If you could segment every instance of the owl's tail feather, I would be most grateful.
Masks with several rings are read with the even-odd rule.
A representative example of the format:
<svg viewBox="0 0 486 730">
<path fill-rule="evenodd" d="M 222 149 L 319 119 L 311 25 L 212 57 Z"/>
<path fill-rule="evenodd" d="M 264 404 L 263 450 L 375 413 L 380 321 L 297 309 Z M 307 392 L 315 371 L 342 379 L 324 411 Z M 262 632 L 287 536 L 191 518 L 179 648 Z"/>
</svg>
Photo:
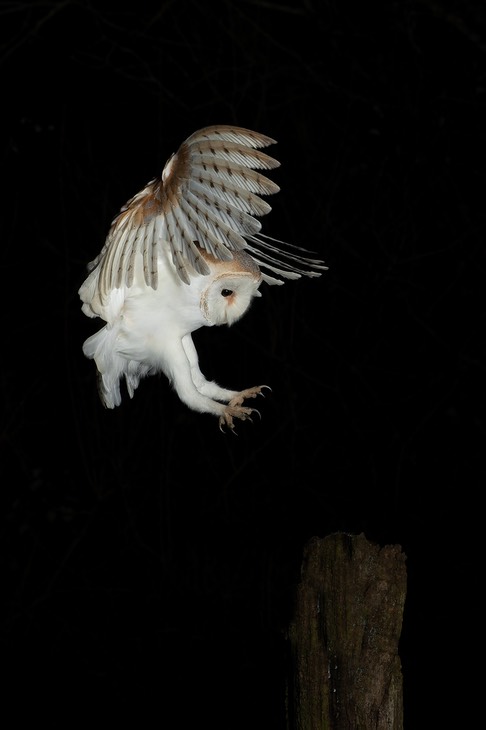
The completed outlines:
<svg viewBox="0 0 486 730">
<path fill-rule="evenodd" d="M 83 345 L 83 352 L 87 358 L 95 360 L 98 370 L 98 389 L 101 400 L 105 407 L 112 409 L 121 404 L 120 380 L 125 377 L 128 394 L 131 399 L 142 378 L 149 374 L 150 368 L 138 362 L 128 359 L 119 353 L 116 348 L 116 341 L 119 328 L 115 325 L 107 325 L 87 339 Z"/>
</svg>

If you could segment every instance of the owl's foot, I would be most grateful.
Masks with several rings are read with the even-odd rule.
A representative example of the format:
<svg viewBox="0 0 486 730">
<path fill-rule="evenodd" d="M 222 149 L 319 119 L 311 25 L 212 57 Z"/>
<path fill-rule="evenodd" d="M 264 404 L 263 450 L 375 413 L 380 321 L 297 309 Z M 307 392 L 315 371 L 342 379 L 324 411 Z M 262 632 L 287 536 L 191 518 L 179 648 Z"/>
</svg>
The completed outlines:
<svg viewBox="0 0 486 730">
<path fill-rule="evenodd" d="M 257 397 L 257 395 L 262 395 L 263 398 L 265 393 L 262 393 L 262 389 L 266 388 L 271 390 L 270 386 L 264 385 L 247 389 L 240 392 L 230 400 L 229 405 L 230 407 L 237 406 L 241 406 L 244 400 Z"/>
<path fill-rule="evenodd" d="M 219 419 L 219 429 L 224 432 L 225 427 L 230 429 L 234 433 L 234 419 L 247 420 L 252 421 L 251 414 L 256 413 L 261 414 L 255 409 L 239 406 L 234 406 L 228 405 Z"/>
<path fill-rule="evenodd" d="M 261 417 L 260 412 L 256 409 L 242 406 L 242 403 L 249 398 L 254 398 L 258 395 L 265 395 L 261 392 L 264 387 L 270 389 L 267 385 L 263 385 L 247 389 L 240 392 L 235 396 L 229 402 L 219 420 L 220 431 L 224 431 L 224 427 L 228 428 L 235 434 L 233 419 L 248 420 L 252 421 L 251 414 L 256 413 Z"/>
</svg>

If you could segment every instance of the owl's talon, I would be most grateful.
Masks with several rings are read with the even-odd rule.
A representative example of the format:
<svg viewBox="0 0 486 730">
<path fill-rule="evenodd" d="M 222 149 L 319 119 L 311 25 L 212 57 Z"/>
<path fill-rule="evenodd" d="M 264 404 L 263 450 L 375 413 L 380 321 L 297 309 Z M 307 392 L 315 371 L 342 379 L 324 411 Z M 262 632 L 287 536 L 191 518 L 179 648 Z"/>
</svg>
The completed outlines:
<svg viewBox="0 0 486 730">
<path fill-rule="evenodd" d="M 237 407 L 242 406 L 243 402 L 247 399 L 251 398 L 255 398 L 259 395 L 265 396 L 261 391 L 264 388 L 272 389 L 268 386 L 264 385 L 261 386 L 256 386 L 242 391 L 232 398 L 228 405 L 231 407 Z"/>
<path fill-rule="evenodd" d="M 228 428 L 230 432 L 237 436 L 238 435 L 235 429 L 235 427 L 232 421 L 230 423 L 226 420 L 224 416 L 221 416 L 219 420 L 219 429 L 222 433 L 226 433 L 224 426 Z"/>
<path fill-rule="evenodd" d="M 219 427 L 222 432 L 225 432 L 225 427 L 231 429 L 235 434 L 233 419 L 248 420 L 253 423 L 252 414 L 257 413 L 261 420 L 261 413 L 256 409 L 241 406 L 234 398 L 226 407 L 219 419 Z"/>
</svg>

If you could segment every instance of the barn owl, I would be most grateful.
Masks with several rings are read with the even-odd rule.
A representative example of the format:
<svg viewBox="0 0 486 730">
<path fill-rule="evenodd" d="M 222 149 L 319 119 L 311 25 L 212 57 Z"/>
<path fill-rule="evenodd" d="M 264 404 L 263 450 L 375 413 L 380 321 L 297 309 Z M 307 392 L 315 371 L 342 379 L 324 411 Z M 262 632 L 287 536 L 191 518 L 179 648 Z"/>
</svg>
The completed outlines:
<svg viewBox="0 0 486 730">
<path fill-rule="evenodd" d="M 235 419 L 250 420 L 255 410 L 244 403 L 258 396 L 267 386 L 260 385 L 241 391 L 230 390 L 206 379 L 201 371 L 191 333 L 204 326 L 232 325 L 244 315 L 255 297 L 260 297 L 260 284 L 280 285 L 287 279 L 319 276 L 326 267 L 322 261 L 310 257 L 306 250 L 262 235 L 260 218 L 272 209 L 261 196 L 275 194 L 280 187 L 257 170 L 275 169 L 281 163 L 260 150 L 276 142 L 271 137 L 243 128 L 223 124 L 202 128 L 190 136 L 168 160 L 159 176 L 127 202 L 113 220 L 101 253 L 87 266 L 89 274 L 79 289 L 83 314 L 103 320 L 106 324 L 83 343 L 85 357 L 95 360 L 98 372 L 98 390 L 102 403 L 109 409 L 121 404 L 120 382 L 124 379 L 130 398 L 144 377 L 161 372 L 165 374 L 182 402 L 195 411 L 216 415 L 221 429 L 234 429 Z"/>
</svg>

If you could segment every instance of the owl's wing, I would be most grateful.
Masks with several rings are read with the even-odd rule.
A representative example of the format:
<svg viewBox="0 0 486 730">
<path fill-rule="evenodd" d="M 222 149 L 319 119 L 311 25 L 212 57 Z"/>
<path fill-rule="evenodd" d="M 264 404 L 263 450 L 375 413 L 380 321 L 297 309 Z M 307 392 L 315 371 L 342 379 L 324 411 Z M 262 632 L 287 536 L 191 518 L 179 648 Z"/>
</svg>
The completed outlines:
<svg viewBox="0 0 486 730">
<path fill-rule="evenodd" d="M 272 138 L 244 128 L 216 124 L 197 131 L 186 140 L 167 162 L 160 177 L 153 180 L 124 206 L 113 222 L 101 253 L 89 266 L 90 272 L 96 269 L 97 293 L 103 302 L 113 288 L 133 285 L 136 254 L 142 253 L 144 278 L 147 285 L 157 289 L 157 262 L 159 246 L 168 246 L 172 261 L 182 281 L 189 284 L 191 270 L 204 275 L 210 272 L 200 249 L 220 260 L 229 260 L 235 251 L 246 249 L 257 264 L 284 278 L 298 278 L 302 275 L 319 276 L 324 263 L 302 255 L 306 251 L 260 235 L 261 223 L 257 218 L 267 214 L 272 207 L 259 196 L 279 192 L 279 186 L 258 171 L 276 168 L 281 163 L 259 150 L 276 142 Z M 284 282 L 262 272 L 264 280 L 272 284 L 280 284 Z"/>
</svg>

